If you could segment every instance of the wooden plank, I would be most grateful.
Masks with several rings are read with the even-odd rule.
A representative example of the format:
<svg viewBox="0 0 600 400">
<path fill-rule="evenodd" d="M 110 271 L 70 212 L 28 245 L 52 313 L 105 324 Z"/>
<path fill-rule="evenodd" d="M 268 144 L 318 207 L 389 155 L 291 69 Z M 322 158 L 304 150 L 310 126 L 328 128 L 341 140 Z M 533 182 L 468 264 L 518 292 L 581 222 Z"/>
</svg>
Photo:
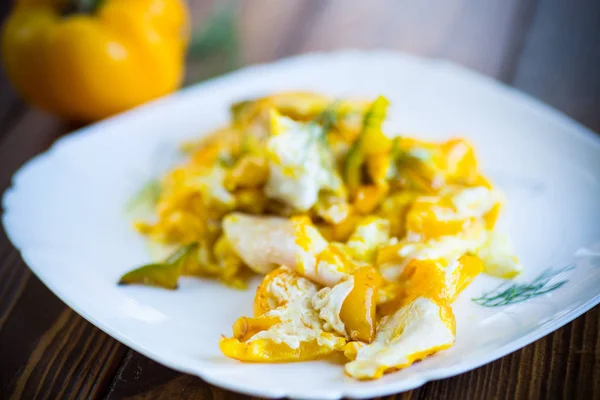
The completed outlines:
<svg viewBox="0 0 600 400">
<path fill-rule="evenodd" d="M 136 352 L 130 350 L 123 365 L 112 384 L 106 400 L 121 399 L 196 399 L 217 398 L 222 400 L 237 399 L 251 399 L 251 397 L 242 395 L 226 390 L 215 387 L 194 376 L 179 373 L 163 366 L 147 358 Z M 418 398 L 417 390 L 390 397 L 390 399 L 405 399 Z"/>
<path fill-rule="evenodd" d="M 16 250 L 8 247 L 8 240 L 3 230 L 0 228 L 0 244 L 4 244 L 7 249 L 4 254 L 0 255 L 1 264 L 0 271 L 0 282 L 3 282 L 0 286 L 0 331 L 2 331 L 5 323 L 21 295 L 31 275 L 31 273 L 28 268 L 23 266 L 22 260 Z"/>
<path fill-rule="evenodd" d="M 19 167 L 33 156 L 46 149 L 54 140 L 70 130 L 70 126 L 54 117 L 40 111 L 29 109 L 17 120 L 8 132 L 0 140 L 0 192 L 3 192 L 10 184 L 10 180 L 13 174 Z"/>
<path fill-rule="evenodd" d="M 10 185 L 10 179 L 13 173 L 29 158 L 47 147 L 53 140 L 64 132 L 64 124 L 46 114 L 36 111 L 27 111 L 0 140 L 0 194 Z M 18 299 L 30 275 L 29 270 L 23 264 L 18 253 L 8 241 L 3 228 L 0 228 L 0 330 Z"/>
<path fill-rule="evenodd" d="M 136 398 L 158 399 L 195 398 L 201 399 L 212 397 L 213 392 L 218 392 L 220 397 L 224 399 L 232 398 L 236 395 L 231 392 L 216 388 L 193 376 L 179 373 L 163 366 L 130 349 L 122 365 L 115 378 L 107 396 L 107 400 L 113 399 Z"/>
<path fill-rule="evenodd" d="M 114 374 L 126 351 L 125 347 L 84 320 L 52 294 L 36 277 L 31 277 L 0 333 L 0 392 L 12 398 L 88 398 L 99 397 L 105 390 L 109 380 Z"/>
<path fill-rule="evenodd" d="M 125 346 L 101 332 L 71 310 L 47 289 L 26 267 L 16 249 L 9 243 L 4 231 L 0 228 L 0 355 L 0 397 L 27 398 L 98 397 L 107 389 L 109 379 L 114 375 L 126 350 Z M 0 129 L 6 129 L 0 139 L 0 194 L 9 186 L 12 174 L 28 159 L 47 148 L 54 140 L 74 127 L 42 112 L 34 110 L 27 110 L 10 124 L 3 124 Z"/>
<path fill-rule="evenodd" d="M 513 85 L 566 113 L 596 131 L 600 133 L 600 116 L 599 112 L 600 98 L 600 37 L 600 1 L 576 0 L 566 2 L 559 0 L 542 0 L 539 4 L 520 57 Z"/>
<path fill-rule="evenodd" d="M 373 0 L 369 1 L 341 0 L 293 2 L 270 2 L 268 7 L 262 7 L 264 0 L 244 1 L 241 25 L 246 63 L 266 62 L 279 57 L 301 52 L 330 50 L 344 47 L 369 49 L 384 47 L 407 51 L 417 54 L 452 60 L 492 76 L 501 77 L 507 62 L 506 55 L 514 52 L 514 47 L 519 47 L 523 28 L 527 24 L 533 4 L 532 0 L 495 0 L 483 2 L 475 0 L 427 0 L 416 2 L 408 0 Z"/>
</svg>

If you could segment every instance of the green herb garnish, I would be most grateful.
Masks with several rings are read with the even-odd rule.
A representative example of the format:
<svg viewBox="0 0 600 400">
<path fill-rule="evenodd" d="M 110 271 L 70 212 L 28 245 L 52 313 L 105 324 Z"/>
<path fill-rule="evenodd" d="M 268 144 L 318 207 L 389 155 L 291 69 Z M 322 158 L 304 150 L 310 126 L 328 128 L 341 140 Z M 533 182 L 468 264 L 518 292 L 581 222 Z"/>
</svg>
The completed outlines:
<svg viewBox="0 0 600 400">
<path fill-rule="evenodd" d="M 340 100 L 336 100 L 331 103 L 315 118 L 315 122 L 321 125 L 322 133 L 324 137 L 332 127 L 336 125 L 338 121 L 338 111 Z"/>
<path fill-rule="evenodd" d="M 562 274 L 573 269 L 575 265 L 569 265 L 566 267 L 558 270 L 548 269 L 541 274 L 530 283 L 514 283 L 509 285 L 505 283 L 480 297 L 471 299 L 476 304 L 487 307 L 496 307 L 509 305 L 522 302 L 527 300 L 553 291 L 563 286 L 569 280 L 558 280 L 558 277 Z"/>
<path fill-rule="evenodd" d="M 375 139 L 380 140 L 385 136 L 382 131 L 382 125 L 387 113 L 389 102 L 385 97 L 381 96 L 374 100 L 365 113 L 363 120 L 361 131 L 349 151 L 345 161 L 344 170 L 345 179 L 348 187 L 351 191 L 355 191 L 361 184 L 363 180 L 362 167 L 365 161 L 365 147 L 377 145 L 371 141 Z"/>
<path fill-rule="evenodd" d="M 337 108 L 340 101 L 335 101 L 331 103 L 320 113 L 313 119 L 304 126 L 312 133 L 309 138 L 306 144 L 306 149 L 318 142 L 323 147 L 320 147 L 320 151 L 325 150 L 328 155 L 331 151 L 327 138 L 327 134 L 337 121 Z M 309 155 L 308 152 L 305 152 L 305 157 L 302 163 L 312 162 L 308 159 Z M 332 162 L 326 162 L 325 165 L 326 169 L 331 169 Z M 327 155 L 321 154 L 322 159 L 327 158 Z"/>
</svg>

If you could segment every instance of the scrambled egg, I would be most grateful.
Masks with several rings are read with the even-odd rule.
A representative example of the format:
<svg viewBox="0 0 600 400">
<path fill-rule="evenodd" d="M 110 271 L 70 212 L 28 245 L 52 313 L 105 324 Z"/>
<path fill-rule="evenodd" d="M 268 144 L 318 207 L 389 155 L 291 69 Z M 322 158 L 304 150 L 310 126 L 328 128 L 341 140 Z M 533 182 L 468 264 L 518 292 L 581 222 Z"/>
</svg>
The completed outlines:
<svg viewBox="0 0 600 400">
<path fill-rule="evenodd" d="M 425 357 L 436 352 L 450 347 L 455 342 L 455 323 L 451 308 L 447 305 L 437 303 L 430 299 L 423 297 L 419 297 L 390 316 L 381 321 L 375 339 L 371 344 L 360 346 L 355 351 L 354 360 L 346 364 L 345 371 L 348 375 L 358 379 L 375 379 L 380 377 L 387 371 L 404 368 Z"/>
<path fill-rule="evenodd" d="M 220 350 L 228 357 L 250 362 L 286 362 L 312 360 L 338 352 L 348 357 L 345 374 L 357 379 L 375 379 L 450 347 L 456 339 L 452 303 L 481 272 L 503 278 L 512 278 L 523 270 L 508 237 L 494 230 L 505 198 L 479 170 L 473 147 L 464 139 L 457 138 L 436 144 L 404 136 L 395 138 L 383 132 L 382 126 L 389 102 L 381 96 L 371 101 L 333 98 L 310 93 L 284 93 L 233 104 L 231 123 L 204 140 L 184 146 L 189 156 L 185 163 L 173 169 L 160 181 L 151 221 L 137 221 L 135 227 L 155 245 L 176 250 L 171 256 L 123 275 L 120 283 L 151 284 L 174 290 L 180 275 L 212 277 L 239 289 L 253 273 L 264 276 L 255 296 L 253 314 L 234 321 L 232 335 L 220 339 Z"/>
<path fill-rule="evenodd" d="M 354 288 L 354 278 L 352 277 L 336 285 L 332 288 L 326 287 L 320 290 L 317 295 L 312 300 L 312 306 L 319 311 L 319 316 L 325 323 L 324 327 L 337 333 L 341 336 L 346 337 L 346 328 L 344 322 L 340 316 L 342 308 L 346 299 Z"/>
<path fill-rule="evenodd" d="M 221 338 L 220 347 L 224 354 L 243 361 L 294 361 L 324 356 L 342 348 L 346 342 L 344 338 L 334 334 L 327 321 L 321 319 L 320 314 L 331 314 L 336 312 L 327 310 L 335 307 L 335 302 L 328 301 L 328 293 L 320 293 L 316 284 L 298 275 L 287 267 L 280 267 L 266 276 L 265 281 L 257 291 L 257 301 L 268 304 L 264 310 L 264 304 L 259 307 L 261 314 L 251 318 L 242 317 L 234 325 L 234 338 Z M 317 303 L 325 301 L 321 308 L 314 308 L 313 301 L 318 296 Z"/>
<path fill-rule="evenodd" d="M 389 241 L 389 233 L 390 229 L 388 220 L 382 218 L 371 216 L 358 223 L 354 231 L 348 239 L 347 245 L 350 250 L 352 255 L 355 259 L 367 262 L 373 262 L 378 248 Z"/>
<path fill-rule="evenodd" d="M 333 155 L 327 148 L 324 137 L 322 137 L 322 128 L 316 124 L 306 124 L 298 123 L 273 111 L 272 120 L 272 135 L 266 143 L 268 163 L 270 174 L 265 188 L 265 192 L 267 196 L 286 202 L 298 210 L 304 211 L 310 209 L 317 201 L 319 193 L 322 189 L 337 190 L 341 187 L 341 179 L 333 167 Z"/>
<path fill-rule="evenodd" d="M 483 261 L 485 272 L 490 275 L 502 278 L 512 278 L 522 272 L 523 267 L 518 259 L 515 255 L 512 243 L 507 235 L 492 231 L 486 234 L 485 242 L 479 248 L 476 253 L 479 258 Z"/>
</svg>

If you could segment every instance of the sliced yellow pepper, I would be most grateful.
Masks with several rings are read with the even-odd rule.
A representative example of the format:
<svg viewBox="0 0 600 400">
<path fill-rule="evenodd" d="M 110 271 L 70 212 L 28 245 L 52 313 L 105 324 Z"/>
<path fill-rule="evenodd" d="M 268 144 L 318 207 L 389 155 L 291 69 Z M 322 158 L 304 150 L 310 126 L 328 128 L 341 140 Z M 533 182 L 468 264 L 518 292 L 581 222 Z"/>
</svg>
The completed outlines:
<svg viewBox="0 0 600 400">
<path fill-rule="evenodd" d="M 267 206 L 268 200 L 262 188 L 249 188 L 247 189 L 239 189 L 233 194 L 236 200 L 236 204 L 235 208 L 237 210 L 252 214 L 262 214 L 265 210 Z"/>
<path fill-rule="evenodd" d="M 241 317 L 233 324 L 233 336 L 240 341 L 244 342 L 248 340 L 257 333 L 261 331 L 266 330 L 280 322 L 279 318 L 264 316 L 265 315 L 257 317 Z"/>
<path fill-rule="evenodd" d="M 269 311 L 273 310 L 281 305 L 281 302 L 271 293 L 269 288 L 276 280 L 280 280 L 291 286 L 298 287 L 300 286 L 302 277 L 289 268 L 285 267 L 279 267 L 266 274 L 256 291 L 253 306 L 254 317 L 258 317 L 261 316 Z"/>
<path fill-rule="evenodd" d="M 388 220 L 390 224 L 390 236 L 400 238 L 404 237 L 406 230 L 406 216 L 413 201 L 418 197 L 418 193 L 407 191 L 402 191 L 387 196 L 383 201 L 377 212 L 378 212 L 379 216 Z"/>
<path fill-rule="evenodd" d="M 360 185 L 355 192 L 354 201 L 352 204 L 357 212 L 364 215 L 370 214 L 375 211 L 380 204 L 384 199 L 388 192 L 387 186 L 367 185 Z"/>
<path fill-rule="evenodd" d="M 387 152 L 392 148 L 392 141 L 383 132 L 381 126 L 385 117 L 389 102 L 385 97 L 379 96 L 370 106 L 365 114 L 363 122 L 362 131 L 350 150 L 347 157 L 345 167 L 345 181 L 352 194 L 363 182 L 362 171 L 362 167 L 367 156 Z"/>
<path fill-rule="evenodd" d="M 399 279 L 398 295 L 392 302 L 382 305 L 380 309 L 384 315 L 394 311 L 417 298 L 423 296 L 445 304 L 451 304 L 465 288 L 474 280 L 477 275 L 483 271 L 483 263 L 478 257 L 470 255 L 463 255 L 456 260 L 450 261 L 442 259 L 438 260 L 412 260 L 405 267 Z"/>
<path fill-rule="evenodd" d="M 168 257 L 164 262 L 145 265 L 129 272 L 123 275 L 118 282 L 120 285 L 139 284 L 160 287 L 173 290 L 178 288 L 178 280 L 183 271 L 183 266 L 186 262 L 188 258 L 197 248 L 197 244 L 192 244 L 181 248 Z"/>
<path fill-rule="evenodd" d="M 357 224 L 361 217 L 354 213 L 350 212 L 348 216 L 342 221 L 336 224 L 330 225 L 329 237 L 327 238 L 329 241 L 346 242 L 354 230 Z"/>
<path fill-rule="evenodd" d="M 344 301 L 340 313 L 340 317 L 344 324 L 348 336 L 353 340 L 358 340 L 369 343 L 373 340 L 375 334 L 376 322 L 376 309 L 377 303 L 376 299 L 377 293 L 382 283 L 382 278 L 374 268 L 370 267 L 362 267 L 353 273 L 354 283 L 353 288 Z"/>
<path fill-rule="evenodd" d="M 323 357 L 338 351 L 342 351 L 346 341 L 339 337 L 333 347 L 319 345 L 316 340 L 305 342 L 301 342 L 297 348 L 292 348 L 284 343 L 276 343 L 270 340 L 264 339 L 259 339 L 247 342 L 242 342 L 235 338 L 228 338 L 222 337 L 219 343 L 220 350 L 228 357 L 242 361 L 257 362 L 289 362 L 313 360 Z"/>
<path fill-rule="evenodd" d="M 229 172 L 224 185 L 231 191 L 240 188 L 251 188 L 258 187 L 265 184 L 269 176 L 269 172 L 266 158 L 255 155 L 248 155 L 240 158 Z"/>
<path fill-rule="evenodd" d="M 452 183 L 459 183 L 467 185 L 472 185 L 476 182 L 479 175 L 477 162 L 473 148 L 466 140 L 459 138 L 455 138 L 441 144 L 440 148 L 444 162 L 444 172 L 448 181 Z"/>
<path fill-rule="evenodd" d="M 455 213 L 452 208 L 430 203 L 430 202 L 417 200 L 408 212 L 406 219 L 406 228 L 408 232 L 419 234 L 424 238 L 429 239 L 434 239 L 443 236 L 452 236 L 457 235 L 466 230 L 478 220 L 473 217 L 462 219 L 454 218 L 442 219 L 438 217 L 437 212 L 446 212 L 449 214 Z"/>
<path fill-rule="evenodd" d="M 475 188 L 465 188 L 458 191 L 453 190 L 440 196 L 425 196 L 417 198 L 412 204 L 406 216 L 406 228 L 409 233 L 418 235 L 425 239 L 434 239 L 444 236 L 454 236 L 467 231 L 482 220 L 489 229 L 494 226 L 502 203 L 502 199 L 497 192 L 481 187 Z"/>
</svg>

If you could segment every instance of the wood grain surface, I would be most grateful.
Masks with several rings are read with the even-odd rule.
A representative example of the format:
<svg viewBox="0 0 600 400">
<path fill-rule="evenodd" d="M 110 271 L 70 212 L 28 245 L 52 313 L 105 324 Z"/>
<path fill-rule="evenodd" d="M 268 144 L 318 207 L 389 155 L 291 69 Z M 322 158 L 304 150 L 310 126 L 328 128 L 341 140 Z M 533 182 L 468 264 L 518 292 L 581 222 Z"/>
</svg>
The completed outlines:
<svg viewBox="0 0 600 400">
<path fill-rule="evenodd" d="M 451 60 L 511 85 L 559 109 L 595 131 L 600 131 L 600 1 L 594 0 L 315 0 L 293 1 L 248 0 L 238 3 L 237 25 L 244 64 L 265 62 L 297 53 L 345 48 L 391 48 L 426 56 Z M 29 270 L 7 239 L 4 231 L 0 229 L 0 398 L 49 399 L 65 398 L 222 399 L 244 397 L 209 385 L 198 378 L 168 369 L 129 349 L 91 325 L 56 298 Z M 596 307 L 566 326 L 526 347 L 496 361 L 459 376 L 429 383 L 420 388 L 388 398 L 445 399 L 527 399 L 548 398 L 583 399 L 600 398 L 600 308 Z M 9 186 L 12 174 L 28 159 L 47 148 L 54 140 L 76 127 L 40 111 L 29 108 L 17 97 L 4 76 L 0 76 L 0 194 Z M 215 7 L 214 1 L 190 0 L 194 24 L 199 27 Z M 0 4 L 0 17 L 4 18 L 11 5 L 5 1 Z M 194 63 L 193 68 L 202 68 L 202 63 Z"/>
</svg>

